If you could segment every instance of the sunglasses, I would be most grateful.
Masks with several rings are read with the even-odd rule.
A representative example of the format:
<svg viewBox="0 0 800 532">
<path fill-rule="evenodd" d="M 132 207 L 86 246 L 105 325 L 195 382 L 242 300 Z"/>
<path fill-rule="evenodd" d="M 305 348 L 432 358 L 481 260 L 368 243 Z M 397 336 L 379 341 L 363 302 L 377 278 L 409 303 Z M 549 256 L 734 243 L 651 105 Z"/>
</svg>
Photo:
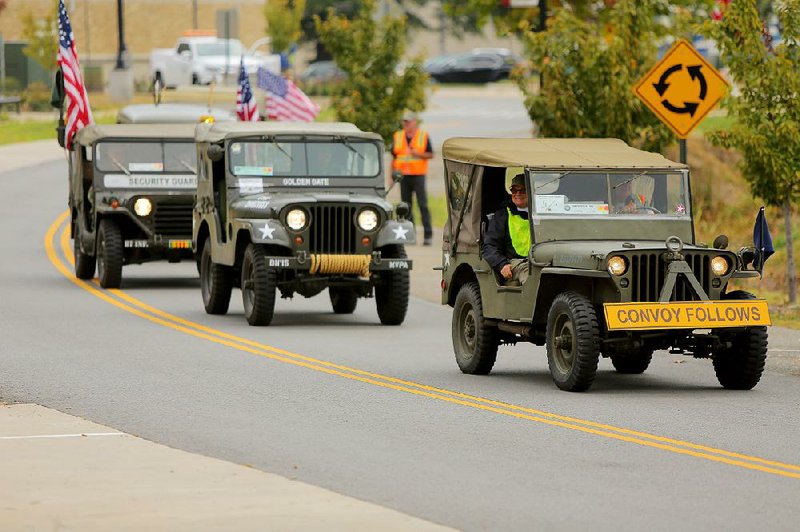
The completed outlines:
<svg viewBox="0 0 800 532">
<path fill-rule="evenodd" d="M 527 194 L 527 192 L 525 188 L 519 187 L 513 187 L 509 189 L 512 194 Z"/>
</svg>

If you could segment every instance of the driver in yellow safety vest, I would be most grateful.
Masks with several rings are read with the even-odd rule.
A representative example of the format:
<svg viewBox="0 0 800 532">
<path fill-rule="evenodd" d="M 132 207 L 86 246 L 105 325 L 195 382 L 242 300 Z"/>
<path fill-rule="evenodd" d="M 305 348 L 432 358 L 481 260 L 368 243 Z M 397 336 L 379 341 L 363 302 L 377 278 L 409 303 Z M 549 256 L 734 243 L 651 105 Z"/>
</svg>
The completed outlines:
<svg viewBox="0 0 800 532">
<path fill-rule="evenodd" d="M 527 259 L 531 244 L 531 236 L 529 224 L 528 198 L 524 174 L 519 174 L 514 177 L 510 188 L 511 196 L 511 201 L 505 203 L 495 213 L 484 236 L 482 255 L 508 286 L 518 286 L 524 283 L 528 276 L 529 266 Z"/>
</svg>

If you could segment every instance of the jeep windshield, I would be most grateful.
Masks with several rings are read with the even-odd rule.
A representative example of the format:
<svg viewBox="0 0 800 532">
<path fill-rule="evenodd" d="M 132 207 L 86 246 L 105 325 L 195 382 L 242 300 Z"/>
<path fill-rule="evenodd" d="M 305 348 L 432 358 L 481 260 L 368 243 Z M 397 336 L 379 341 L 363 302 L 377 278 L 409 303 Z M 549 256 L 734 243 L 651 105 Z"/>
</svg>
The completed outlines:
<svg viewBox="0 0 800 532">
<path fill-rule="evenodd" d="M 105 172 L 130 174 L 135 173 L 196 173 L 197 161 L 196 145 L 192 142 L 129 142 L 101 142 L 97 144 L 95 151 L 95 164 L 98 170 Z"/>
<path fill-rule="evenodd" d="M 560 217 L 594 216 L 609 217 L 688 217 L 690 207 L 687 178 L 684 172 L 655 171 L 587 172 L 570 171 L 560 172 L 531 172 L 531 179 L 533 190 L 532 205 L 537 215 Z"/>
<path fill-rule="evenodd" d="M 381 155 L 378 145 L 372 142 L 354 138 L 343 138 L 339 140 L 326 142 L 284 141 L 254 141 L 232 142 L 229 148 L 229 163 L 231 173 L 237 176 L 276 177 L 351 177 L 375 178 L 380 172 Z"/>
</svg>

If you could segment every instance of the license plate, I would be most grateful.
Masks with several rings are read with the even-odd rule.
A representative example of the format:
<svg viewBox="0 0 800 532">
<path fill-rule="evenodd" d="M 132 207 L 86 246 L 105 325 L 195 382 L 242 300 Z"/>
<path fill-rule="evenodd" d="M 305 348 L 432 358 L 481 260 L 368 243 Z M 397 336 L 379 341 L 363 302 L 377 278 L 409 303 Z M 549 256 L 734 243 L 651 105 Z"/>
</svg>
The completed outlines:
<svg viewBox="0 0 800 532">
<path fill-rule="evenodd" d="M 738 300 L 736 301 L 712 301 L 653 303 L 604 303 L 604 311 L 608 330 L 696 329 L 735 327 L 767 326 L 771 324 L 766 300 Z"/>
</svg>

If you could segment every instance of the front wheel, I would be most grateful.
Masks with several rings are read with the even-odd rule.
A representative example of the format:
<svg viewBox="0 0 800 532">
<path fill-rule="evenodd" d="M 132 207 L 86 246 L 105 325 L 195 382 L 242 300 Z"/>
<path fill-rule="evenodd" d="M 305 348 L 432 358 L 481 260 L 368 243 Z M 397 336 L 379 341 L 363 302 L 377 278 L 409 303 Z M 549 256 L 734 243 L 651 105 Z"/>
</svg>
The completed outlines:
<svg viewBox="0 0 800 532">
<path fill-rule="evenodd" d="M 409 271 L 386 271 L 381 274 L 381 280 L 375 289 L 375 296 L 378 314 L 382 325 L 398 325 L 402 324 L 407 313 L 410 289 L 410 280 Z M 382 249 L 382 258 L 406 258 L 404 246 L 388 246 Z"/>
<path fill-rule="evenodd" d="M 755 387 L 763 374 L 768 350 L 768 335 L 766 327 L 750 327 L 734 333 L 732 337 L 728 338 L 730 347 L 714 353 L 713 358 L 713 366 L 719 383 L 726 389 L 749 390 Z M 754 295 L 745 291 L 734 291 L 725 295 L 723 299 L 743 300 L 756 299 Z M 722 335 L 722 331 L 714 331 Z"/>
<path fill-rule="evenodd" d="M 461 287 L 457 295 L 454 306 L 452 324 L 452 337 L 455 355 L 457 363 L 462 372 L 466 374 L 486 375 L 490 372 L 496 360 L 499 341 L 497 328 L 487 324 L 483 316 L 481 295 L 478 283 L 470 282 Z"/>
<path fill-rule="evenodd" d="M 267 267 L 265 250 L 262 246 L 250 243 L 245 251 L 241 271 L 241 287 L 245 317 L 251 326 L 265 326 L 270 324 L 273 319 L 276 295 L 276 271 Z"/>
<path fill-rule="evenodd" d="M 97 252 L 97 268 L 100 285 L 104 288 L 118 288 L 121 283 L 123 263 L 123 245 L 121 231 L 118 224 L 114 221 L 110 219 L 105 219 L 100 222 L 98 233 Z"/>
<path fill-rule="evenodd" d="M 343 288 L 329 287 L 329 293 L 330 299 L 334 313 L 339 314 L 351 314 L 356 310 L 358 299 L 357 294 L 351 289 Z"/>
<path fill-rule="evenodd" d="M 207 237 L 201 250 L 199 264 L 201 291 L 204 307 L 208 314 L 224 314 L 228 311 L 233 283 L 233 277 L 230 268 L 213 262 L 211 252 L 211 238 Z"/>
<path fill-rule="evenodd" d="M 84 280 L 90 280 L 94 275 L 96 267 L 96 258 L 83 252 L 81 248 L 81 231 L 78 222 L 75 222 L 75 234 L 73 240 L 74 268 L 76 278 Z"/>
<path fill-rule="evenodd" d="M 546 330 L 546 344 L 548 363 L 553 380 L 560 389 L 568 391 L 584 391 L 590 387 L 595 377 L 599 358 L 599 329 L 596 311 L 587 297 L 573 292 L 563 292 L 554 299 L 549 311 Z"/>
</svg>

